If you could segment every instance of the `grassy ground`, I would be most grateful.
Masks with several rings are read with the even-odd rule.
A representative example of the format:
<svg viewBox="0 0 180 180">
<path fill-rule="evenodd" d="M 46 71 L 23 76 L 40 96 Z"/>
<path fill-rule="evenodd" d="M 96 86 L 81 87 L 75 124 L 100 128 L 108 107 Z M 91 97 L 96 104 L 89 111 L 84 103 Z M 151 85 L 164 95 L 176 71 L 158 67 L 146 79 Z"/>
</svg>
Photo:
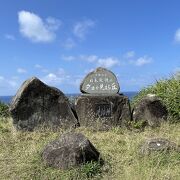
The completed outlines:
<svg viewBox="0 0 180 180">
<path fill-rule="evenodd" d="M 48 167 L 42 162 L 41 155 L 42 149 L 49 141 L 53 140 L 63 133 L 62 131 L 56 132 L 49 130 L 39 130 L 32 132 L 18 132 L 13 128 L 11 119 L 0 119 L 0 180 L 12 179 L 16 180 L 20 179 L 38 179 L 36 180 L 56 179 L 60 180 L 67 179 L 87 179 L 89 176 L 93 179 L 124 180 L 153 180 L 155 179 L 180 180 L 180 154 L 174 152 L 168 153 L 157 153 L 143 157 L 138 152 L 138 147 L 143 140 L 150 137 L 164 137 L 180 145 L 180 124 L 164 124 L 160 127 L 153 129 L 146 128 L 143 132 L 138 132 L 117 128 L 107 132 L 94 132 L 88 129 L 82 128 L 74 130 L 77 132 L 81 132 L 90 139 L 90 140 L 99 151 L 105 161 L 104 167 L 100 167 L 98 163 L 92 163 L 84 165 L 80 168 L 64 171 L 59 170 Z"/>
</svg>

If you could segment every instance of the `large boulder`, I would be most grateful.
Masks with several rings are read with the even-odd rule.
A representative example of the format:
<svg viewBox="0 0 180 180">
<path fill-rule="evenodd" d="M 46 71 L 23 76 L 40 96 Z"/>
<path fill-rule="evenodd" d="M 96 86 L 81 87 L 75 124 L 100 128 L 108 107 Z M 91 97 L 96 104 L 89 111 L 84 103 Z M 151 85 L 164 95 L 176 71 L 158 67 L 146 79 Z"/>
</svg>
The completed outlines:
<svg viewBox="0 0 180 180">
<path fill-rule="evenodd" d="M 61 91 L 56 88 L 48 86 L 35 77 L 32 77 L 24 82 L 13 99 L 10 106 L 10 112 L 13 119 L 13 123 L 17 129 L 32 130 L 40 125 L 44 125 L 52 127 L 59 127 L 66 128 L 75 127 L 77 123 L 77 120 L 74 115 L 71 109 L 68 99 Z"/>
<path fill-rule="evenodd" d="M 50 166 L 53 167 L 61 169 L 68 169 L 74 167 L 76 167 L 87 162 L 96 161 L 100 160 L 100 154 L 87 138 L 82 134 L 80 133 L 67 133 L 65 134 L 64 134 L 59 138 L 48 144 L 44 149 L 42 153 L 42 157 L 45 163 Z"/>
<path fill-rule="evenodd" d="M 150 139 L 146 139 L 145 142 L 142 143 L 140 147 L 140 153 L 144 155 L 147 155 L 153 152 L 161 152 L 165 151 L 163 152 L 173 151 L 180 152 L 180 147 L 176 144 L 175 143 L 168 140 L 164 138 L 152 138 Z"/>
<path fill-rule="evenodd" d="M 121 126 L 126 126 L 127 124 L 131 119 L 131 113 L 129 101 L 127 97 L 123 95 L 115 94 L 108 95 L 108 94 L 86 94 L 78 97 L 75 102 L 75 107 L 80 125 L 83 126 L 87 127 L 91 127 L 95 130 L 108 130 L 112 128 L 112 127 Z"/>
<path fill-rule="evenodd" d="M 93 94 L 116 94 L 119 92 L 120 88 L 118 81 L 116 77 L 113 72 L 110 71 L 104 68 L 100 67 L 96 69 L 88 74 L 83 80 L 80 86 L 80 90 L 82 93 Z"/>
<path fill-rule="evenodd" d="M 161 122 L 165 121 L 167 118 L 168 112 L 166 107 L 162 102 L 156 95 L 152 94 L 148 94 L 148 95 L 141 99 L 139 103 L 136 104 L 133 110 L 133 119 L 135 122 L 142 121 L 147 122 L 149 126 L 154 127 L 159 126 Z"/>
</svg>

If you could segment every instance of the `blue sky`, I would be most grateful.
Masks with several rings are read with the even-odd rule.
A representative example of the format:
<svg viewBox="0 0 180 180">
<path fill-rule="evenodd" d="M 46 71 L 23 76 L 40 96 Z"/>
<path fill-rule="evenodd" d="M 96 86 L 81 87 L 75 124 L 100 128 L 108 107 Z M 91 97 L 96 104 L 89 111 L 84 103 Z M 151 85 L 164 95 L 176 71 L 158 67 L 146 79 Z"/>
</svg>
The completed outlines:
<svg viewBox="0 0 180 180">
<path fill-rule="evenodd" d="M 36 76 L 49 85 L 57 87 L 65 93 L 75 93 L 79 92 L 79 84 L 87 73 L 100 66 L 105 67 L 111 70 L 117 75 L 120 85 L 121 91 L 136 91 L 154 82 L 159 79 L 168 77 L 180 69 L 180 0 L 175 0 L 171 1 L 155 0 L 105 0 L 37 0 L 26 1 L 22 0 L 7 0 L 1 2 L 0 13 L 0 95 L 14 95 L 24 80 L 32 76 Z"/>
</svg>

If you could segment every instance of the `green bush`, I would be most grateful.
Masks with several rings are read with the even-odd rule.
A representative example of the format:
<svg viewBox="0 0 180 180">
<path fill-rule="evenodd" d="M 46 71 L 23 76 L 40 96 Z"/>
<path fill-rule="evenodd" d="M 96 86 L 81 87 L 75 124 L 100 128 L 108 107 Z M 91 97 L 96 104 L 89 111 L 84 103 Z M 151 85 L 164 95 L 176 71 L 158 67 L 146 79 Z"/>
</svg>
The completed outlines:
<svg viewBox="0 0 180 180">
<path fill-rule="evenodd" d="M 0 117 L 4 117 L 5 118 L 10 116 L 9 112 L 9 108 L 8 105 L 5 104 L 0 101 Z"/>
<path fill-rule="evenodd" d="M 158 81 L 153 85 L 143 89 L 138 93 L 138 95 L 134 97 L 132 101 L 132 105 L 134 105 L 139 101 L 146 95 L 150 93 L 152 94 L 156 94 L 162 101 L 166 106 L 168 110 L 169 116 L 171 123 L 172 121 L 175 122 L 180 121 L 180 79 L 176 77 L 173 77 L 169 79 L 160 80 Z"/>
</svg>

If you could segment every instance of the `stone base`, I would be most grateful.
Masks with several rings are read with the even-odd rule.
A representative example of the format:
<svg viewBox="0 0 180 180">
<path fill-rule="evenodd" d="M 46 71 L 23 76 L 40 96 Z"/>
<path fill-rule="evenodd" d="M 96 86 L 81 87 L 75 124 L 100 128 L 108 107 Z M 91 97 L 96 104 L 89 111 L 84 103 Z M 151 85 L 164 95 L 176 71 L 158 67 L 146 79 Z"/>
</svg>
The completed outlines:
<svg viewBox="0 0 180 180">
<path fill-rule="evenodd" d="M 128 97 L 118 94 L 101 94 L 103 95 L 95 94 L 96 95 L 88 94 L 83 94 L 76 99 L 75 103 L 75 107 L 80 125 L 81 126 L 89 127 L 89 126 L 97 129 L 98 130 L 106 130 L 116 126 L 123 126 L 127 124 L 127 122 L 131 120 L 131 113 L 129 101 Z"/>
</svg>

